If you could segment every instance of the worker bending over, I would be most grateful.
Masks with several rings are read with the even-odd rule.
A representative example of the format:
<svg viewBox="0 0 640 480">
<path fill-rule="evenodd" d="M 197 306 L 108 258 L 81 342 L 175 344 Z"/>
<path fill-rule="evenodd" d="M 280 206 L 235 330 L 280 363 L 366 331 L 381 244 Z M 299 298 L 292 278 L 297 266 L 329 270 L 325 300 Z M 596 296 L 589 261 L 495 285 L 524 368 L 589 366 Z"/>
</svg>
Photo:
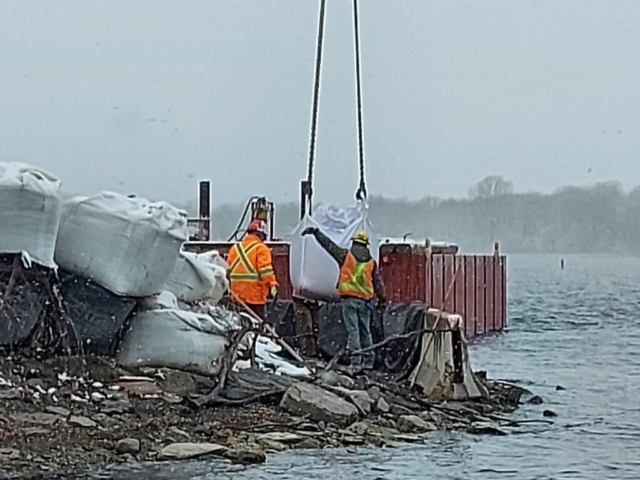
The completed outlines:
<svg viewBox="0 0 640 480">
<path fill-rule="evenodd" d="M 383 284 L 377 265 L 370 252 L 369 245 L 369 235 L 362 230 L 353 236 L 350 249 L 343 249 L 337 245 L 317 228 L 309 227 L 302 232 L 302 236 L 313 235 L 321 246 L 337 261 L 340 267 L 339 278 L 337 288 L 341 303 L 342 316 L 347 332 L 347 349 L 352 352 L 367 348 L 372 345 L 371 325 L 371 315 L 374 309 L 372 301 L 374 296 L 378 296 L 379 306 L 386 306 L 386 298 Z M 374 365 L 375 355 L 372 350 L 363 354 L 351 355 L 351 364 L 357 368 L 371 369 Z"/>
<path fill-rule="evenodd" d="M 253 220 L 250 225 L 244 238 L 230 249 L 227 261 L 229 267 L 227 271 L 231 300 L 236 302 L 242 301 L 262 319 L 266 319 L 266 304 L 270 294 L 274 299 L 277 295 L 277 282 L 272 263 L 272 255 L 270 250 L 264 243 L 267 237 L 267 227 L 265 222 L 261 220 Z"/>
</svg>

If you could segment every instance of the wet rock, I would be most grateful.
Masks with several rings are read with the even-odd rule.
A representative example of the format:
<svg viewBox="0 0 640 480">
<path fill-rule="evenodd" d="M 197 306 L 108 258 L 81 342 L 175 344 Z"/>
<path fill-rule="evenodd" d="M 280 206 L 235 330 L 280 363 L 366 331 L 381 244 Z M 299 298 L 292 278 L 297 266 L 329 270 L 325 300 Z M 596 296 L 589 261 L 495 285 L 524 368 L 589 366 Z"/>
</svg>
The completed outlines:
<svg viewBox="0 0 640 480">
<path fill-rule="evenodd" d="M 21 398 L 21 394 L 19 390 L 15 389 L 10 389 L 8 390 L 0 390 L 0 401 L 9 400 L 13 400 Z"/>
<path fill-rule="evenodd" d="M 64 417 L 69 417 L 72 413 L 67 409 L 63 407 L 55 406 L 48 406 L 45 408 L 45 412 Z"/>
<path fill-rule="evenodd" d="M 26 413 L 24 414 L 18 414 L 13 417 L 13 419 L 21 423 L 26 423 L 44 426 L 50 426 L 62 420 L 60 416 L 47 413 Z"/>
<path fill-rule="evenodd" d="M 351 446 L 361 446 L 365 444 L 366 442 L 364 437 L 363 436 L 353 435 L 346 435 L 341 438 L 343 446 L 344 445 Z"/>
<path fill-rule="evenodd" d="M 544 402 L 544 401 L 541 396 L 535 395 L 528 400 L 527 403 L 537 405 L 543 404 Z"/>
<path fill-rule="evenodd" d="M 341 396 L 347 399 L 356 406 L 362 415 L 366 416 L 371 413 L 374 403 L 374 402 L 369 396 L 367 392 L 362 390 L 350 390 L 345 388 L 339 387 L 333 387 L 333 390 Z"/>
<path fill-rule="evenodd" d="M 508 434 L 503 431 L 492 425 L 484 424 L 475 424 L 477 425 L 472 425 L 467 428 L 467 432 L 471 434 L 486 435 L 505 436 Z"/>
<path fill-rule="evenodd" d="M 308 438 L 293 446 L 293 448 L 300 449 L 318 449 L 322 448 L 322 444 L 317 440 L 309 438 Z"/>
<path fill-rule="evenodd" d="M 408 443 L 423 443 L 424 441 L 423 437 L 417 435 L 403 434 L 399 434 L 395 436 L 395 440 Z"/>
<path fill-rule="evenodd" d="M 0 460 L 5 461 L 9 461 L 18 460 L 20 457 L 20 453 L 18 450 L 11 448 L 0 448 Z"/>
<path fill-rule="evenodd" d="M 315 421 L 322 421 L 335 423 L 344 426 L 351 424 L 358 417 L 358 409 L 353 405 L 335 394 L 316 386 L 305 383 L 298 383 L 289 388 L 285 393 L 281 402 L 281 408 L 295 415 L 309 415 L 309 418 Z"/>
<path fill-rule="evenodd" d="M 263 434 L 257 436 L 257 441 L 265 440 L 287 444 L 298 443 L 304 439 L 304 437 L 293 433 L 283 432 L 272 432 Z"/>
<path fill-rule="evenodd" d="M 261 447 L 268 451 L 279 452 L 287 450 L 288 447 L 285 444 L 267 439 L 258 439 L 258 443 L 259 443 Z"/>
<path fill-rule="evenodd" d="M 258 450 L 246 449 L 238 449 L 236 450 L 228 451 L 225 456 L 229 459 L 234 463 L 245 464 L 258 464 L 266 462 L 266 456 L 264 452 Z"/>
<path fill-rule="evenodd" d="M 383 413 L 389 413 L 391 409 L 390 405 L 387 402 L 384 398 L 384 397 L 380 396 L 377 401 L 376 404 L 375 408 L 378 412 Z"/>
<path fill-rule="evenodd" d="M 24 382 L 24 386 L 28 387 L 34 390 L 44 390 L 45 385 L 42 379 L 35 377 L 37 378 L 31 378 L 29 379 Z"/>
<path fill-rule="evenodd" d="M 138 439 L 130 438 L 119 440 L 116 446 L 116 452 L 119 454 L 136 454 L 140 452 L 140 442 Z"/>
<path fill-rule="evenodd" d="M 366 422 L 357 422 L 348 427 L 348 432 L 356 435 L 363 436 L 367 434 L 370 430 L 370 426 L 371 425 Z"/>
<path fill-rule="evenodd" d="M 153 381 L 143 380 L 134 380 L 130 381 L 123 381 L 118 384 L 127 394 L 141 397 L 147 395 L 159 395 L 163 392 Z"/>
<path fill-rule="evenodd" d="M 27 436 L 42 436 L 47 435 L 51 433 L 51 431 L 47 429 L 35 427 L 27 427 L 29 428 L 24 428 L 22 429 L 22 433 Z"/>
<path fill-rule="evenodd" d="M 563 391 L 567 389 L 561 385 L 557 385 L 555 388 L 556 391 Z"/>
<path fill-rule="evenodd" d="M 558 415 L 557 413 L 551 410 L 544 410 L 543 415 L 545 417 L 557 417 Z"/>
<path fill-rule="evenodd" d="M 170 370 L 163 372 L 165 377 L 160 383 L 160 388 L 168 393 L 181 396 L 186 396 L 197 391 L 197 385 L 192 375 L 186 372 Z"/>
<path fill-rule="evenodd" d="M 97 392 L 92 392 L 90 396 L 92 401 L 95 403 L 99 403 L 103 402 L 106 398 L 106 396 L 101 393 Z"/>
<path fill-rule="evenodd" d="M 221 445 L 210 443 L 173 443 L 163 448 L 158 455 L 158 460 L 180 460 L 189 459 L 212 455 L 221 455 L 227 452 L 227 448 Z"/>
<path fill-rule="evenodd" d="M 398 423 L 398 430 L 403 433 L 414 433 L 416 432 L 421 433 L 433 431 L 437 430 L 437 427 L 432 423 L 427 421 L 416 415 L 404 415 L 399 418 Z"/>
<path fill-rule="evenodd" d="M 83 428 L 94 428 L 98 426 L 98 424 L 92 420 L 86 417 L 80 416 L 71 416 L 68 421 L 71 425 Z"/>
<path fill-rule="evenodd" d="M 349 377 L 337 373 L 333 371 L 329 371 L 327 372 L 323 372 L 319 377 L 322 382 L 327 385 L 337 387 L 342 387 L 351 389 L 355 386 L 355 381 Z"/>
<path fill-rule="evenodd" d="M 414 413 L 413 410 L 409 409 L 406 407 L 396 404 L 392 404 L 390 410 L 392 414 L 399 416 L 407 415 L 411 415 Z"/>
<path fill-rule="evenodd" d="M 101 404 L 100 411 L 103 413 L 109 415 L 121 415 L 129 412 L 132 410 L 132 406 L 130 402 L 126 400 L 106 400 Z"/>
<path fill-rule="evenodd" d="M 173 426 L 169 428 L 169 431 L 184 438 L 185 439 L 189 440 L 191 437 L 188 433 L 178 428 L 178 427 Z"/>
<path fill-rule="evenodd" d="M 377 386 L 373 386 L 369 388 L 368 387 L 367 392 L 370 398 L 375 402 L 377 402 L 379 398 L 381 398 L 382 394 L 381 389 Z"/>
</svg>

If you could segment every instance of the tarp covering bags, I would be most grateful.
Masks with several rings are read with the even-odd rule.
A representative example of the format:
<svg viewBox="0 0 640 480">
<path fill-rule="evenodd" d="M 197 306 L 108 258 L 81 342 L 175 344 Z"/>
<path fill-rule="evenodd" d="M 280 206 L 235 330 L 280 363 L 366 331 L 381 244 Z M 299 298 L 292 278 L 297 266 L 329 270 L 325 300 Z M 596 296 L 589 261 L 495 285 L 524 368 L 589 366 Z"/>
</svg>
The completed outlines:
<svg viewBox="0 0 640 480">
<path fill-rule="evenodd" d="M 216 251 L 197 254 L 190 252 L 181 251 L 173 271 L 164 286 L 164 290 L 172 292 L 180 301 L 187 303 L 193 303 L 201 301 L 207 301 L 213 304 L 217 304 L 223 296 L 228 287 L 228 281 L 226 277 L 226 263 Z"/>
<path fill-rule="evenodd" d="M 153 203 L 137 197 L 130 198 L 116 193 L 104 192 L 91 197 L 75 197 L 63 202 L 62 215 L 55 252 L 55 260 L 62 268 L 91 280 L 114 293 L 121 296 L 144 297 L 159 293 L 175 267 L 182 243 L 187 239 L 187 214 L 164 202 Z"/>
<path fill-rule="evenodd" d="M 290 259 L 290 269 L 291 281 L 294 292 L 306 298 L 322 300 L 334 299 L 337 295 L 336 288 L 339 271 L 339 267 L 335 261 L 317 242 L 313 236 L 302 237 L 301 232 L 308 227 L 316 227 L 340 246 L 344 248 L 349 248 L 353 234 L 360 230 L 366 231 L 370 236 L 372 246 L 371 250 L 374 260 L 378 261 L 378 240 L 373 231 L 366 214 L 367 208 L 365 204 L 359 203 L 351 208 L 343 208 L 327 205 L 320 205 L 311 216 L 306 216 L 298 225 L 294 231 L 291 242 Z"/>
<path fill-rule="evenodd" d="M 0 163 L 0 253 L 15 254 L 26 252 L 32 261 L 49 268 L 55 268 L 54 254 L 61 213 L 60 181 L 50 174 L 35 167 L 20 163 Z"/>
<path fill-rule="evenodd" d="M 221 366 L 221 361 L 228 347 L 229 331 L 241 327 L 239 323 L 231 312 L 218 308 L 210 308 L 207 314 L 179 310 L 174 295 L 164 291 L 154 303 L 145 300 L 147 310 L 139 311 L 132 320 L 131 326 L 124 338 L 117 356 L 117 362 L 126 367 L 165 367 L 186 370 L 207 375 L 217 375 Z"/>
</svg>

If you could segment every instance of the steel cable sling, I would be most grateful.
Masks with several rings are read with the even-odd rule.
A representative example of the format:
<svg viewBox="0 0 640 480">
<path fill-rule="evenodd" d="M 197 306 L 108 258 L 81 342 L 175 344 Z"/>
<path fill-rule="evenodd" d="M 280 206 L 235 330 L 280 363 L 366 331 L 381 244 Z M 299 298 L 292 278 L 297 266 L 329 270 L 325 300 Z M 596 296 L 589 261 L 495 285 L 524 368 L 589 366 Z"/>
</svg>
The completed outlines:
<svg viewBox="0 0 640 480">
<path fill-rule="evenodd" d="M 315 162 L 316 139 L 317 135 L 319 102 L 324 34 L 326 11 L 326 0 L 320 0 L 315 68 L 310 140 L 308 163 L 307 182 L 309 190 L 308 194 L 310 199 L 313 193 L 313 177 Z M 359 182 L 355 197 L 361 202 L 367 198 L 367 193 L 365 172 L 364 141 L 362 111 L 362 98 L 361 75 L 359 24 L 358 0 L 353 0 L 354 38 L 356 85 L 356 108 L 357 120 L 358 142 Z"/>
</svg>

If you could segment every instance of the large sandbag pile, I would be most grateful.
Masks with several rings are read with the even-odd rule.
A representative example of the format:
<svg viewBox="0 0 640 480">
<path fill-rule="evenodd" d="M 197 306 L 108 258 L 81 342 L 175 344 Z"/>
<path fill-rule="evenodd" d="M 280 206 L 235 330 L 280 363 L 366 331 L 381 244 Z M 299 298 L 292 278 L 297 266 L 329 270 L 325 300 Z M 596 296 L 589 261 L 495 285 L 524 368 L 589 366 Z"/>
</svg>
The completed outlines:
<svg viewBox="0 0 640 480">
<path fill-rule="evenodd" d="M 117 295 L 135 297 L 144 297 L 160 293 L 176 264 L 182 243 L 187 240 L 187 214 L 164 202 L 152 203 L 140 198 L 132 198 L 116 193 L 104 192 L 91 197 L 75 197 L 64 202 L 62 208 L 62 217 L 55 252 L 55 261 L 64 269 L 93 281 Z"/>
<path fill-rule="evenodd" d="M 126 334 L 117 355 L 117 360 L 121 365 L 131 367 L 164 367 L 187 370 L 208 375 L 217 375 L 221 366 L 221 361 L 227 351 L 230 331 L 241 328 L 236 316 L 227 310 L 212 308 L 206 314 L 180 310 L 174 295 L 169 292 L 164 292 L 154 301 L 145 300 L 142 310 L 133 317 L 130 329 Z"/>
<path fill-rule="evenodd" d="M 60 180 L 48 173 L 35 167 L 20 163 L 0 163 L 0 254 L 20 254 L 24 252 L 36 263 L 49 268 L 55 268 L 54 254 L 61 213 Z"/>
<path fill-rule="evenodd" d="M 200 254 L 196 254 L 191 252 L 181 251 L 173 271 L 164 286 L 164 290 L 173 293 L 179 301 L 190 304 L 203 301 L 217 304 L 223 296 L 229 285 L 226 275 L 227 268 L 226 263 L 216 250 Z"/>
<path fill-rule="evenodd" d="M 358 230 L 363 230 L 370 234 L 372 248 L 371 252 L 375 260 L 378 261 L 378 240 L 370 224 L 367 220 L 366 207 L 362 202 L 353 207 L 345 208 L 325 205 L 319 206 L 311 216 L 306 216 L 298 225 L 294 231 L 290 251 L 290 275 L 294 292 L 306 298 L 322 300 L 328 300 L 336 298 L 337 294 L 336 287 L 338 279 L 339 267 L 337 263 L 317 242 L 313 236 L 302 237 L 301 232 L 308 227 L 316 227 L 341 247 L 348 248 L 351 244 L 351 238 Z"/>
</svg>

